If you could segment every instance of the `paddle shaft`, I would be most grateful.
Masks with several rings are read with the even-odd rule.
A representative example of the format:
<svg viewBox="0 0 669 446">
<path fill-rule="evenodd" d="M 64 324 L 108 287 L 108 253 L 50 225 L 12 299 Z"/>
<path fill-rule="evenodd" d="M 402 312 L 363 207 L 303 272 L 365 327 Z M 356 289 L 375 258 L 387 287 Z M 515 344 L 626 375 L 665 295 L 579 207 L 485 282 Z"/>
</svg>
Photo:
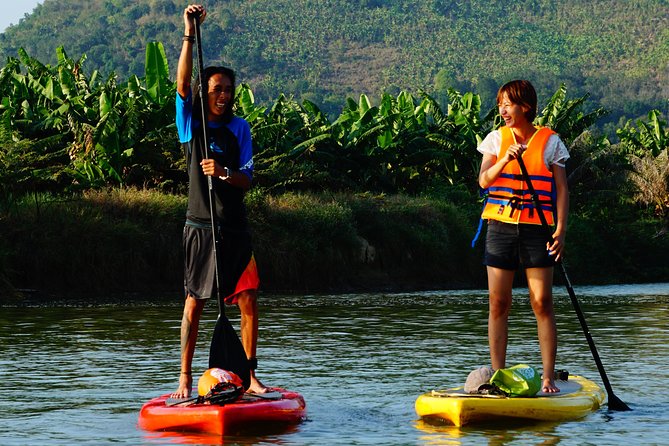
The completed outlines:
<svg viewBox="0 0 669 446">
<path fill-rule="evenodd" d="M 598 353 L 593 339 L 589 331 L 588 326 L 568 276 L 564 263 L 560 259 L 555 262 L 559 264 L 561 273 L 566 285 L 567 290 L 571 300 L 572 305 L 576 313 L 596 364 L 602 380 L 608 395 L 608 406 L 610 410 L 617 410 L 622 411 L 631 410 L 627 405 L 614 394 L 610 383 Z M 553 240 L 552 231 L 541 208 L 541 204 L 537 193 L 533 186 L 522 157 L 518 155 L 517 160 L 519 164 L 523 178 L 526 183 L 531 196 L 532 202 L 537 212 L 542 225 L 546 229 L 549 242 Z"/>
<path fill-rule="evenodd" d="M 202 127 L 204 146 L 204 158 L 209 160 L 210 154 L 207 129 L 208 125 L 208 112 L 207 108 L 208 104 L 207 98 L 208 88 L 204 78 L 203 53 L 201 40 L 200 21 L 200 15 L 196 13 L 193 17 L 195 28 L 196 52 L 198 67 L 199 90 L 200 98 Z M 215 211 L 215 199 L 212 176 L 206 175 L 208 185 L 210 218 L 213 238 L 213 250 L 215 267 L 216 287 L 217 298 L 219 309 L 219 316 L 225 314 L 224 304 L 221 302 L 220 289 L 219 252 L 220 254 L 220 236 L 218 230 L 218 220 Z"/>
</svg>

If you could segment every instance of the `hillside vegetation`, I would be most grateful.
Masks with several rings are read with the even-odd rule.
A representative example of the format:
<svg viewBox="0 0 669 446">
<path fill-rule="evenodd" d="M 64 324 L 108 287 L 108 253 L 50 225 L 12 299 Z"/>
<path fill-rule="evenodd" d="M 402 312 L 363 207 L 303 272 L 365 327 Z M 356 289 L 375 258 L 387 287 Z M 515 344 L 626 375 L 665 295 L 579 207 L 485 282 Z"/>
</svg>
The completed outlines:
<svg viewBox="0 0 669 446">
<path fill-rule="evenodd" d="M 235 102 L 236 113 L 250 123 L 254 146 L 254 190 L 247 196 L 256 249 L 267 289 L 314 290 L 413 287 L 480 286 L 480 253 L 469 246 L 481 209 L 477 180 L 480 156 L 475 147 L 501 120 L 491 104 L 503 77 L 529 76 L 542 92 L 535 124 L 554 129 L 569 148 L 568 179 L 570 194 L 570 263 L 581 281 L 666 281 L 669 237 L 669 127 L 660 107 L 653 108 L 640 119 L 610 124 L 605 135 L 593 128 L 610 114 L 600 102 L 621 103 L 618 116 L 638 106 L 639 111 L 661 97 L 662 72 L 652 67 L 666 66 L 666 35 L 660 2 L 636 2 L 625 29 L 616 10 L 623 2 L 589 3 L 589 12 L 575 4 L 571 11 L 539 2 L 524 5 L 536 15 L 525 15 L 486 4 L 429 2 L 410 7 L 408 2 L 295 2 L 213 2 L 204 35 L 210 61 L 223 60 L 241 71 Z M 92 290 L 96 285 L 108 291 L 178 289 L 178 276 L 164 274 L 179 270 L 178 242 L 187 184 L 182 148 L 178 144 L 174 122 L 176 46 L 181 45 L 181 7 L 170 1 L 129 2 L 124 0 L 92 1 L 73 8 L 71 1 L 48 0 L 31 16 L 1 36 L 9 55 L 0 70 L 0 289 Z M 580 23 L 566 31 L 559 31 L 561 22 Z M 585 19 L 598 15 L 610 19 L 600 23 Z"/>
<path fill-rule="evenodd" d="M 210 13 L 202 32 L 206 59 L 212 63 L 223 62 L 234 67 L 253 88 L 260 103 L 272 100 L 280 93 L 290 93 L 299 100 L 309 99 L 329 113 L 339 113 L 343 98 L 365 93 L 377 99 L 384 90 L 394 95 L 401 90 L 417 91 L 422 89 L 439 98 L 451 87 L 480 94 L 486 107 L 492 106 L 497 86 L 513 77 L 531 78 L 544 100 L 563 83 L 576 95 L 591 94 L 592 104 L 612 111 L 608 119 L 619 125 L 621 117 L 638 118 L 653 108 L 666 110 L 669 93 L 669 3 L 665 0 L 617 1 L 613 0 L 565 1 L 531 0 L 508 2 L 430 0 L 420 2 L 404 0 L 279 0 L 265 1 L 211 0 L 206 3 Z M 169 61 L 177 61 L 182 26 L 181 13 L 186 2 L 173 0 L 92 0 L 85 2 L 46 0 L 34 12 L 0 36 L 0 55 L 15 57 L 20 46 L 38 60 L 56 62 L 55 47 L 62 45 L 72 56 L 87 55 L 86 68 L 117 73 L 122 80 L 130 74 L 142 75 L 146 43 L 156 40 L 164 43 Z"/>
</svg>

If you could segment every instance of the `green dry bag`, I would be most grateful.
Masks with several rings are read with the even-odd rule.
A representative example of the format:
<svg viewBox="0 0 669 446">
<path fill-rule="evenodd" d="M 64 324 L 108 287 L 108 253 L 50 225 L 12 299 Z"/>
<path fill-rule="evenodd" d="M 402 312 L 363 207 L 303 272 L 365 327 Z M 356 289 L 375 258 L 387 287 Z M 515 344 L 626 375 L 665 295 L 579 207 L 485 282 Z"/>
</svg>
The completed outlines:
<svg viewBox="0 0 669 446">
<path fill-rule="evenodd" d="M 540 374 L 533 368 L 524 364 L 519 364 L 508 368 L 498 369 L 489 381 L 511 397 L 516 397 L 521 396 L 526 397 L 535 395 L 541 388 L 542 382 Z"/>
</svg>

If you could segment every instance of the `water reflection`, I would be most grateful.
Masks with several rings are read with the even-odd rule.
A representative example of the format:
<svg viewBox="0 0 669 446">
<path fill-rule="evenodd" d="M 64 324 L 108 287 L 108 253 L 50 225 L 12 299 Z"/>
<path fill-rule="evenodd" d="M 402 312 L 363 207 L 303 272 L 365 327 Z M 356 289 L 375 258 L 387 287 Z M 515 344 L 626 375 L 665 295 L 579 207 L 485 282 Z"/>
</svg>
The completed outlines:
<svg viewBox="0 0 669 446">
<path fill-rule="evenodd" d="M 436 419 L 429 422 L 418 420 L 415 424 L 416 429 L 425 433 L 420 439 L 424 445 L 457 445 L 477 443 L 492 446 L 526 443 L 536 445 L 555 445 L 561 442 L 560 436 L 556 434 L 557 423 L 532 423 L 507 421 L 500 423 L 485 425 L 478 425 L 474 428 L 470 427 L 457 427 L 446 424 L 440 424 Z"/>
</svg>

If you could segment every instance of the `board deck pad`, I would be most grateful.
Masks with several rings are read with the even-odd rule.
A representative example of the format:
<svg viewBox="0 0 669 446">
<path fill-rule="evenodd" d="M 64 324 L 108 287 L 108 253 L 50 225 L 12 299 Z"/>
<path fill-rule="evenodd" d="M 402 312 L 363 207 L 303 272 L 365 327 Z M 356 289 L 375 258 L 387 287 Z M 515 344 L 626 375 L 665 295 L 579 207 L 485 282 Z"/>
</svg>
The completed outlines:
<svg viewBox="0 0 669 446">
<path fill-rule="evenodd" d="M 462 387 L 457 389 L 441 390 L 432 390 L 431 395 L 437 397 L 456 397 L 460 398 L 464 397 L 475 398 L 490 398 L 499 399 L 508 398 L 506 395 L 502 395 L 471 393 L 466 393 Z M 526 398 L 549 397 L 555 397 L 567 395 L 578 391 L 582 388 L 578 383 L 571 381 L 556 380 L 556 384 L 560 390 L 560 392 L 554 393 L 548 393 L 541 391 L 532 396 L 526 397 L 512 397 L 515 398 Z"/>
<path fill-rule="evenodd" d="M 254 393 L 245 393 L 240 400 L 245 401 L 250 401 L 262 399 L 265 400 L 273 400 L 280 399 L 284 396 L 280 392 L 276 391 L 270 391 L 262 394 Z M 173 398 L 171 397 L 166 399 L 165 404 L 167 406 L 187 406 L 191 405 L 196 404 L 198 400 L 197 396 L 193 397 L 179 398 Z"/>
</svg>

